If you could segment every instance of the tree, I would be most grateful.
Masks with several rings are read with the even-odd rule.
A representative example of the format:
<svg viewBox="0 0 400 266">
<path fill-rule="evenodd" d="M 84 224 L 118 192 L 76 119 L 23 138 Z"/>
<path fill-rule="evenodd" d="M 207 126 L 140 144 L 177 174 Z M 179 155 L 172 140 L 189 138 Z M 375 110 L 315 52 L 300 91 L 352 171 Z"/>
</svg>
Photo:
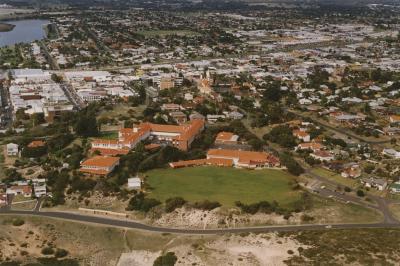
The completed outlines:
<svg viewBox="0 0 400 266">
<path fill-rule="evenodd" d="M 357 190 L 357 196 L 362 197 L 366 196 L 365 195 L 364 191 L 362 190 Z"/>
<path fill-rule="evenodd" d="M 174 266 L 177 260 L 177 258 L 174 252 L 167 252 L 167 253 L 161 256 L 160 256 L 154 261 L 153 266 Z"/>
<path fill-rule="evenodd" d="M 98 127 L 96 119 L 94 115 L 88 115 L 86 114 L 79 117 L 77 122 L 75 126 L 75 132 L 79 135 L 85 137 L 93 137 L 98 135 L 99 133 Z"/>
<path fill-rule="evenodd" d="M 280 160 L 282 164 L 286 166 L 289 172 L 290 173 L 294 175 L 298 176 L 304 173 L 304 169 L 298 164 L 296 160 L 292 158 L 293 157 L 286 153 L 284 153 L 280 155 Z"/>
<path fill-rule="evenodd" d="M 170 198 L 165 201 L 165 211 L 168 213 L 172 212 L 176 209 L 181 207 L 187 202 L 181 197 L 173 197 L 175 198 Z"/>
<path fill-rule="evenodd" d="M 51 77 L 52 80 L 57 83 L 61 83 L 63 80 L 64 79 L 60 76 L 56 74 L 52 74 Z"/>
</svg>

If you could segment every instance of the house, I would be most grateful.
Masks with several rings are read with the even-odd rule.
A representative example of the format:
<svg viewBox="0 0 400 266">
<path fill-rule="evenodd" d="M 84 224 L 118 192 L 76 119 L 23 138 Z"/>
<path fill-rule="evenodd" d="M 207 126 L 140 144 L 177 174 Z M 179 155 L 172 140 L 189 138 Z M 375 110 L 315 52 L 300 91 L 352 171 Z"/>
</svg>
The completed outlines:
<svg viewBox="0 0 400 266">
<path fill-rule="evenodd" d="M 341 173 L 341 176 L 347 178 L 357 178 L 361 176 L 362 170 L 361 172 L 361 168 L 358 164 L 354 164 L 347 167 L 344 167 L 344 168 Z"/>
<path fill-rule="evenodd" d="M 389 116 L 389 122 L 392 124 L 400 124 L 400 115 L 393 115 Z"/>
<path fill-rule="evenodd" d="M 383 149 L 382 154 L 389 157 L 397 159 L 400 159 L 400 152 L 393 149 Z"/>
<path fill-rule="evenodd" d="M 121 160 L 117 157 L 96 156 L 94 157 L 86 160 L 81 163 L 81 166 L 80 171 L 84 173 L 92 174 L 97 175 L 107 175 L 112 172 L 115 168 L 115 167 L 119 165 L 119 160 Z"/>
<path fill-rule="evenodd" d="M 229 132 L 219 132 L 215 140 L 215 144 L 235 144 L 238 142 L 239 136 L 234 134 L 235 133 Z"/>
<path fill-rule="evenodd" d="M 31 142 L 26 146 L 29 148 L 36 148 L 43 147 L 45 146 L 45 142 L 40 140 L 36 140 Z"/>
<path fill-rule="evenodd" d="M 318 151 L 323 149 L 324 147 L 323 145 L 317 142 L 312 142 L 310 143 L 301 143 L 297 146 L 295 150 L 312 150 L 313 152 Z"/>
<path fill-rule="evenodd" d="M 0 193 L 0 207 L 3 206 L 7 205 L 8 201 L 7 200 L 7 194 L 3 193 Z"/>
<path fill-rule="evenodd" d="M 43 196 L 47 195 L 46 180 L 44 179 L 32 179 L 33 189 L 34 195 L 39 198 Z"/>
<path fill-rule="evenodd" d="M 400 181 L 393 183 L 390 187 L 390 191 L 393 193 L 400 193 Z"/>
<path fill-rule="evenodd" d="M 310 156 L 317 160 L 318 160 L 322 162 L 328 162 L 334 160 L 334 155 L 327 151 L 322 150 L 318 150 L 310 154 Z"/>
<path fill-rule="evenodd" d="M 382 179 L 374 178 L 363 178 L 362 180 L 361 178 L 361 183 L 366 187 L 371 188 L 375 188 L 378 190 L 383 191 L 387 186 L 388 185 L 386 180 Z"/>
<path fill-rule="evenodd" d="M 294 130 L 293 133 L 294 136 L 304 142 L 310 142 L 311 138 L 310 140 L 310 134 L 302 130 Z"/>
<path fill-rule="evenodd" d="M 279 167 L 280 165 L 280 160 L 276 157 L 271 154 L 263 152 L 245 151 L 240 150 L 220 149 L 210 149 L 207 154 L 207 159 L 220 159 L 231 160 L 233 165 L 236 167 L 251 168 L 258 168 Z"/>
<path fill-rule="evenodd" d="M 7 154 L 9 156 L 17 156 L 19 152 L 19 146 L 16 144 L 12 143 L 8 143 L 6 146 Z"/>
<path fill-rule="evenodd" d="M 131 189 L 141 189 L 141 179 L 137 177 L 133 177 L 135 178 L 129 178 L 128 181 L 128 188 Z"/>
<path fill-rule="evenodd" d="M 6 194 L 11 195 L 22 195 L 27 198 L 33 197 L 32 196 L 32 190 L 31 186 L 27 185 L 14 185 L 8 188 L 7 189 Z"/>
<path fill-rule="evenodd" d="M 230 119 L 237 120 L 239 120 L 243 118 L 245 116 L 239 112 L 235 111 L 231 111 L 233 112 L 229 112 L 227 115 Z"/>
</svg>

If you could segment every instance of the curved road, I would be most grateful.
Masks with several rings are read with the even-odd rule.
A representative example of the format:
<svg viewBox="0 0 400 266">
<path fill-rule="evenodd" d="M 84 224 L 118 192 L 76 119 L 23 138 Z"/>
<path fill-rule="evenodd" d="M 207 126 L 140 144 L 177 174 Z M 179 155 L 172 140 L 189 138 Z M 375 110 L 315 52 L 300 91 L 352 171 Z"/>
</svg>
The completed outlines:
<svg viewBox="0 0 400 266">
<path fill-rule="evenodd" d="M 400 228 L 400 223 L 389 223 L 385 222 L 381 223 L 365 224 L 337 224 L 327 225 L 319 224 L 297 225 L 273 226 L 248 227 L 234 228 L 202 229 L 188 229 L 170 228 L 158 227 L 139 223 L 127 220 L 121 220 L 103 217 L 85 215 L 63 212 L 47 212 L 2 210 L 0 214 L 37 216 L 50 218 L 54 218 L 72 221 L 97 224 L 101 225 L 124 228 L 144 230 L 149 232 L 166 233 L 185 234 L 210 235 L 230 233 L 250 233 L 273 232 L 301 231 L 308 230 L 319 230 L 342 229 L 374 228 Z"/>
</svg>

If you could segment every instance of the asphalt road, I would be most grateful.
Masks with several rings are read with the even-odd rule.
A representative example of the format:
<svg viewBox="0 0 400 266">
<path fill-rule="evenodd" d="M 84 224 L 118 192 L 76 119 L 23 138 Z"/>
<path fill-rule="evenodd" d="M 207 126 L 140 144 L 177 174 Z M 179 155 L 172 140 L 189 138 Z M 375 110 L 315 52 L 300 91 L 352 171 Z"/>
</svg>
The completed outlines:
<svg viewBox="0 0 400 266">
<path fill-rule="evenodd" d="M 400 228 L 400 223 L 390 224 L 391 223 L 354 224 L 339 224 L 325 225 L 321 224 L 299 225 L 271 226 L 250 227 L 232 228 L 204 229 L 187 229 L 169 228 L 157 227 L 126 220 L 121 220 L 103 217 L 85 215 L 63 212 L 48 212 L 24 211 L 2 210 L 0 214 L 17 215 L 38 216 L 48 218 L 53 218 L 85 223 L 89 223 L 107 226 L 142 230 L 151 232 L 162 233 L 187 234 L 198 235 L 211 235 L 231 233 L 250 233 L 273 232 L 284 232 L 295 231 L 316 230 L 347 229 L 374 228 Z"/>
</svg>

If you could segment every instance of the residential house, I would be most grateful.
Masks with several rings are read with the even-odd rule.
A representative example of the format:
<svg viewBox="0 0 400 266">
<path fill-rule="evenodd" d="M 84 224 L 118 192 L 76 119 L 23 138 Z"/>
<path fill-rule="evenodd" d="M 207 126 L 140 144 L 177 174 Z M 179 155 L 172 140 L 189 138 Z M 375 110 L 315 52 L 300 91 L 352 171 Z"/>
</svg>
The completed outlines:
<svg viewBox="0 0 400 266">
<path fill-rule="evenodd" d="M 32 196 L 32 187 L 29 185 L 14 185 L 8 188 L 7 189 L 6 194 L 11 195 L 21 195 L 27 198 L 31 198 Z"/>
<path fill-rule="evenodd" d="M 400 193 L 400 181 L 393 183 L 390 187 L 390 191 L 393 193 Z"/>
<path fill-rule="evenodd" d="M 341 175 L 341 176 L 347 178 L 357 178 L 361 176 L 362 170 L 361 172 L 361 167 L 357 164 L 353 164 L 343 168 Z"/>
<path fill-rule="evenodd" d="M 397 159 L 400 159 L 400 152 L 393 149 L 383 149 L 382 154 L 389 157 Z"/>
<path fill-rule="evenodd" d="M 294 130 L 293 133 L 294 136 L 304 142 L 310 142 L 311 138 L 310 140 L 310 134 L 303 130 Z"/>
<path fill-rule="evenodd" d="M 322 150 L 318 150 L 314 152 L 309 155 L 315 159 L 320 160 L 322 162 L 328 162 L 334 160 L 334 155 L 327 151 Z"/>
<path fill-rule="evenodd" d="M 362 180 L 361 178 L 361 183 L 366 187 L 371 188 L 375 188 L 378 190 L 382 191 L 386 189 L 387 185 L 388 185 L 386 180 L 377 178 L 363 178 Z"/>
</svg>

